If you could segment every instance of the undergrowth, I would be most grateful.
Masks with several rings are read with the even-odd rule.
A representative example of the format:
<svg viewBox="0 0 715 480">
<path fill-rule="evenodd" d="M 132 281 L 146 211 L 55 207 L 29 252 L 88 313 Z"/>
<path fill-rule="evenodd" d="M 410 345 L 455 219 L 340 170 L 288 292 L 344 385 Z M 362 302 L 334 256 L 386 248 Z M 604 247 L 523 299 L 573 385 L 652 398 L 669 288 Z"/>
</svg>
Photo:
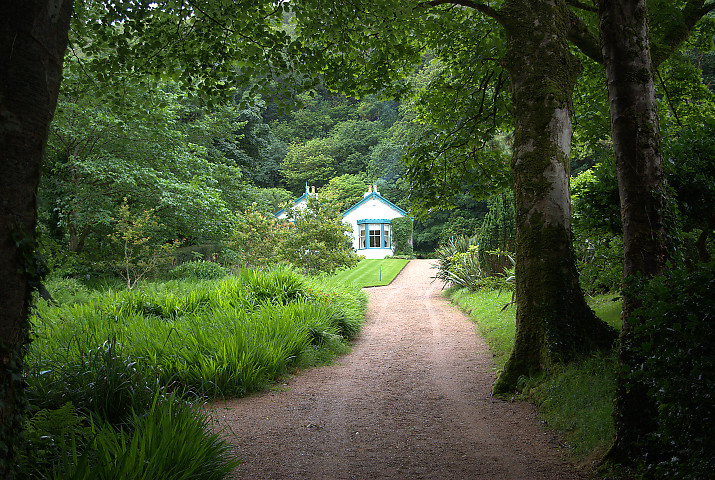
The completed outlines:
<svg viewBox="0 0 715 480">
<path fill-rule="evenodd" d="M 203 399 L 242 395 L 261 389 L 292 370 L 329 362 L 334 355 L 345 352 L 348 340 L 359 331 L 366 306 L 366 295 L 357 289 L 310 279 L 285 266 L 264 272 L 247 271 L 218 280 L 194 279 L 142 284 L 141 289 L 94 292 L 65 279 L 47 286 L 51 293 L 74 284 L 78 296 L 55 293 L 55 303 L 38 300 L 33 326 L 35 338 L 28 355 L 26 380 L 32 415 L 27 424 L 28 441 L 20 468 L 24 478 L 132 478 L 225 478 L 235 464 L 227 447 L 212 430 L 199 407 Z M 31 460 L 41 455 L 41 463 Z"/>
</svg>

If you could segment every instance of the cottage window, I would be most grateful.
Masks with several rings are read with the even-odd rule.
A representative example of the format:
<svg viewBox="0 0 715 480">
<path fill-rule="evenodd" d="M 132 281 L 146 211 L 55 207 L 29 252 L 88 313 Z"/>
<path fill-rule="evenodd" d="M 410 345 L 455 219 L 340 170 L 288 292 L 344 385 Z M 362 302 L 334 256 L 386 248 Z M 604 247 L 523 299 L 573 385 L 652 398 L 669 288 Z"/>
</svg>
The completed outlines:
<svg viewBox="0 0 715 480">
<path fill-rule="evenodd" d="M 380 248 L 381 244 L 381 224 L 370 224 L 369 229 L 369 236 L 370 248 Z"/>
<path fill-rule="evenodd" d="M 358 249 L 387 249 L 391 248 L 392 241 L 391 236 L 392 231 L 390 221 L 390 219 L 367 219 L 363 220 L 358 220 Z"/>
</svg>

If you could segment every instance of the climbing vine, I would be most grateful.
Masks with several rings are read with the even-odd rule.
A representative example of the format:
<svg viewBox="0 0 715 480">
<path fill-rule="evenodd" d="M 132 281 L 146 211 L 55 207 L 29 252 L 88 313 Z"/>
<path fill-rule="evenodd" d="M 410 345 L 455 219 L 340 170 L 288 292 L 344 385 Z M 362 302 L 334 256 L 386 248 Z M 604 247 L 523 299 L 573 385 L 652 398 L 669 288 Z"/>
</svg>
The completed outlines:
<svg viewBox="0 0 715 480">
<path fill-rule="evenodd" d="M 15 478 L 14 461 L 23 444 L 22 429 L 23 421 L 28 407 L 23 378 L 24 362 L 31 340 L 29 314 L 20 315 L 20 321 L 14 326 L 12 335 L 0 340 L 0 360 L 2 364 L 0 376 L 0 399 L 9 403 L 1 405 L 0 426 L 0 477 L 7 479 Z M 21 257 L 17 263 L 21 264 L 26 283 L 23 311 L 29 312 L 31 305 L 31 293 L 36 290 L 43 291 L 41 283 L 46 273 L 46 268 L 41 258 L 35 254 L 36 249 L 34 238 L 25 234 L 18 228 L 13 234 L 13 239 L 17 249 L 17 254 Z"/>
<path fill-rule="evenodd" d="M 413 255 L 413 246 L 412 242 L 413 230 L 413 223 L 411 218 L 407 217 L 402 217 L 400 218 L 395 218 L 391 220 L 392 229 L 394 252 L 395 255 Z"/>
</svg>

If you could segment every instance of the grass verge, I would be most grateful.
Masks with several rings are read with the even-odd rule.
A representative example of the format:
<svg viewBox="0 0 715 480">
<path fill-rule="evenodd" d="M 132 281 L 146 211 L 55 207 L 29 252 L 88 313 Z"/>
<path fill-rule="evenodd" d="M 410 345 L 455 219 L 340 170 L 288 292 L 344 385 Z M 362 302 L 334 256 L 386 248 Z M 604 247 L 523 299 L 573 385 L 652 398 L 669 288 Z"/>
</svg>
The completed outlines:
<svg viewBox="0 0 715 480">
<path fill-rule="evenodd" d="M 334 282 L 346 285 L 352 285 L 358 288 L 389 285 L 392 281 L 406 265 L 410 261 L 406 259 L 362 259 L 355 268 L 341 271 L 330 277 Z"/>
<path fill-rule="evenodd" d="M 577 462 L 586 465 L 602 456 L 612 444 L 614 432 L 613 421 L 613 400 L 615 393 L 617 356 L 613 353 L 608 355 L 598 354 L 574 363 L 555 367 L 541 376 L 529 380 L 524 386 L 521 397 L 536 404 L 541 418 L 552 429 L 558 432 Z M 515 306 L 501 310 L 508 300 L 507 294 L 486 290 L 472 292 L 462 289 L 449 289 L 446 294 L 469 315 L 491 348 L 496 366 L 503 367 L 513 347 L 515 330 Z M 601 295 L 587 299 L 599 317 L 616 328 L 620 328 L 621 301 L 613 295 Z"/>
</svg>

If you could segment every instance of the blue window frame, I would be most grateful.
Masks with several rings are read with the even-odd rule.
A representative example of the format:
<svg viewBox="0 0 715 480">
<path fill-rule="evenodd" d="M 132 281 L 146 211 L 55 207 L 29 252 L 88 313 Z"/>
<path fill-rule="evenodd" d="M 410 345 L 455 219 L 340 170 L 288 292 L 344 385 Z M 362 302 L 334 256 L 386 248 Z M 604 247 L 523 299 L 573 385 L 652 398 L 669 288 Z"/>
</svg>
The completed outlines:
<svg viewBox="0 0 715 480">
<path fill-rule="evenodd" d="M 368 220 L 358 220 L 359 238 L 359 249 L 378 248 L 391 248 L 391 225 L 389 219 L 372 219 Z"/>
</svg>

